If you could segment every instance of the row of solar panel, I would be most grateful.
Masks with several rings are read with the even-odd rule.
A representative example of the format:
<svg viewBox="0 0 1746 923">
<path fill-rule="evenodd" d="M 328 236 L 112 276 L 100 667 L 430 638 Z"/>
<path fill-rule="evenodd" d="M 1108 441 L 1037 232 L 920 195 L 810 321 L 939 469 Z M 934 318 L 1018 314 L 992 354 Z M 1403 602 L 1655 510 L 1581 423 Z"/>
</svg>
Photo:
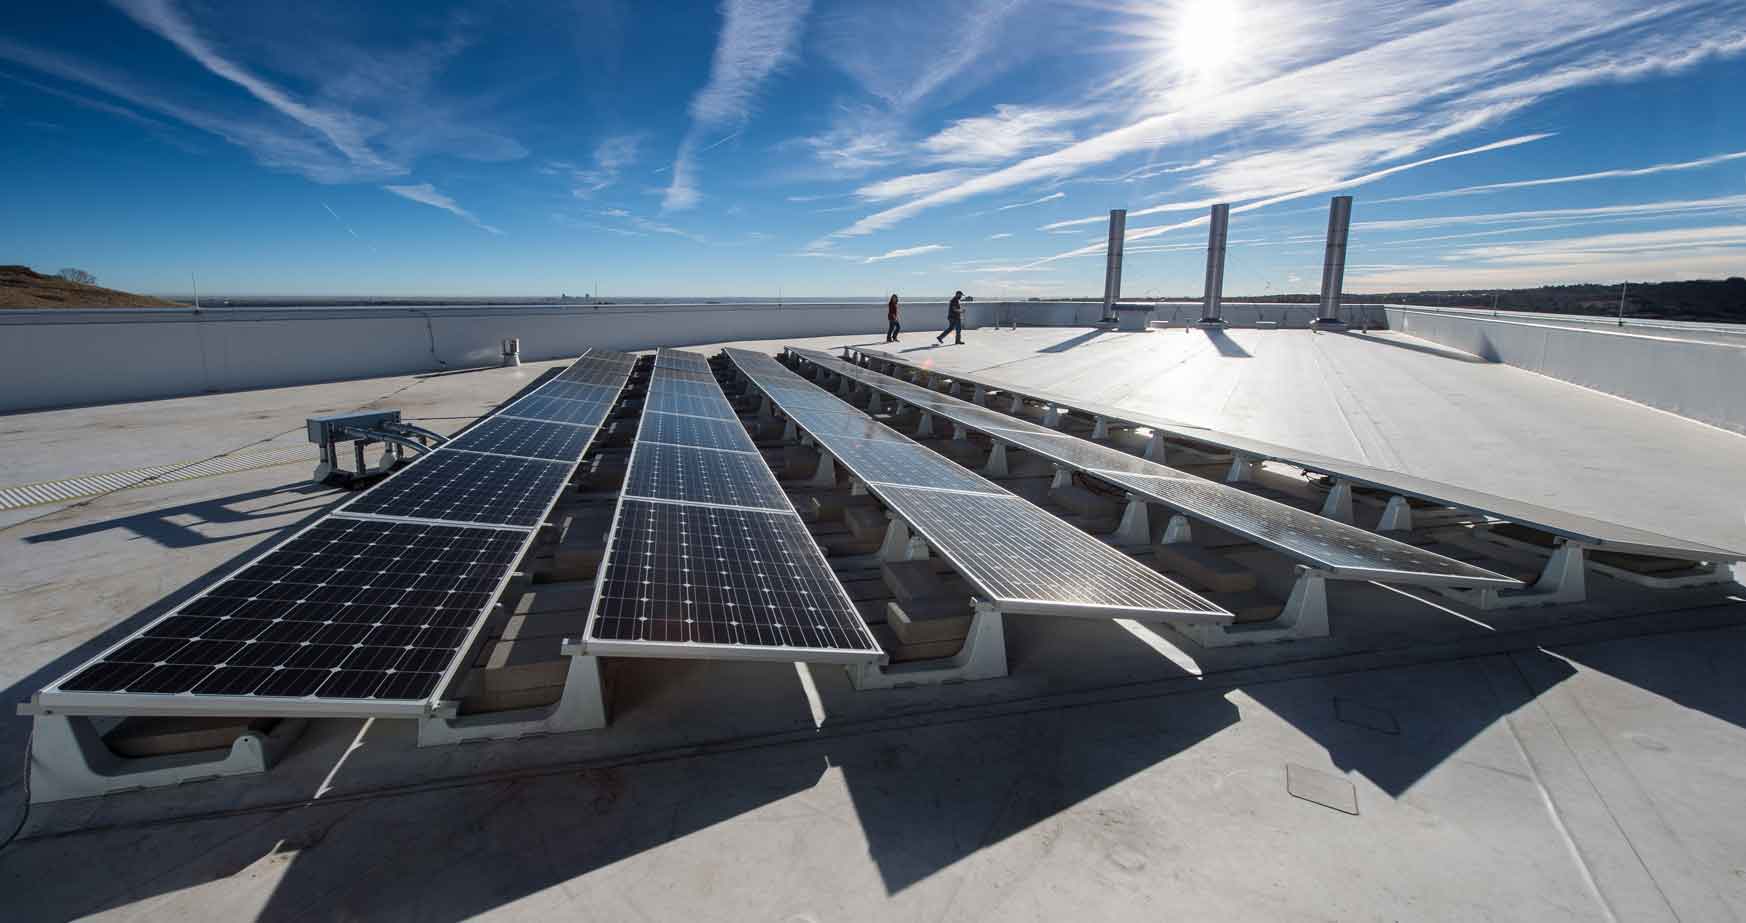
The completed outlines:
<svg viewBox="0 0 1746 923">
<path fill-rule="evenodd" d="M 457 665 L 587 445 L 595 427 L 498 417 L 488 418 L 445 446 L 424 456 L 250 564 L 45 689 L 39 696 L 45 704 L 108 713 L 325 714 L 410 716 L 421 714 Z M 629 364 L 616 364 L 615 394 L 629 373 Z M 517 448 L 509 454 L 483 454 L 482 448 Z M 490 523 L 489 528 L 456 523 Z"/>
<path fill-rule="evenodd" d="M 1051 430 L 936 392 L 928 391 L 913 402 L 945 418 L 988 433 L 994 440 L 1035 453 L 1061 466 L 1085 472 L 1153 501 L 1274 549 L 1342 577 L 1422 584 L 1447 584 L 1467 586 L 1521 586 L 1519 580 L 1226 485 L 1143 459 L 1122 450 Z M 804 360 L 908 401 L 916 387 L 813 350 L 795 350 Z"/>
<path fill-rule="evenodd" d="M 841 421 L 855 410 L 777 362 L 767 362 L 744 350 L 727 350 L 730 360 L 826 452 L 843 463 L 884 503 L 954 567 L 983 596 L 1007 612 L 1214 622 L 1230 622 L 1230 613 L 1100 541 L 894 431 L 864 439 Z M 801 395 L 825 395 L 838 403 L 836 412 L 828 411 Z M 880 424 L 862 415 L 862 426 Z"/>
<path fill-rule="evenodd" d="M 658 353 L 643 417 L 609 540 L 596 599 L 584 635 L 590 651 L 628 655 L 858 661 L 876 660 L 880 649 L 732 409 L 702 356 L 664 349 Z"/>
</svg>

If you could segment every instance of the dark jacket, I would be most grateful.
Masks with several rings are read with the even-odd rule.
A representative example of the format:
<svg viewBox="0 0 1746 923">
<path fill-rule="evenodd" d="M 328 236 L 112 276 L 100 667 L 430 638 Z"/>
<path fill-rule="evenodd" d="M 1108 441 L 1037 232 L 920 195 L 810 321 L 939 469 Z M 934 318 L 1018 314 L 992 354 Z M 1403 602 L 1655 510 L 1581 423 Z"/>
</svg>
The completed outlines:
<svg viewBox="0 0 1746 923">
<path fill-rule="evenodd" d="M 962 312 L 961 298 L 955 295 L 951 300 L 948 309 L 950 316 L 961 316 Z"/>
</svg>

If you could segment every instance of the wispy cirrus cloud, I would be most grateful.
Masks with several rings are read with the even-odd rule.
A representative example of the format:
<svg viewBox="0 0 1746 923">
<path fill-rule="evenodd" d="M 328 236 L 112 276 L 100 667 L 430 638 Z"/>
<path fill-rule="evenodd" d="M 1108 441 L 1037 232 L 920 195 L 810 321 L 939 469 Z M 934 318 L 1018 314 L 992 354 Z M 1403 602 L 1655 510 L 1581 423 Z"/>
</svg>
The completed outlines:
<svg viewBox="0 0 1746 923">
<path fill-rule="evenodd" d="M 1030 207 L 1061 199 L 1066 197 L 1066 193 L 1059 191 L 1031 200 L 1004 205 L 997 207 L 993 211 L 1006 211 L 1021 208 Z"/>
<path fill-rule="evenodd" d="M 1746 158 L 1746 150 L 1684 161 L 1656 164 L 1645 167 L 1615 169 L 1551 177 L 1473 185 L 1433 192 L 1372 200 L 1370 204 L 1385 204 L 1432 200 L 1481 194 L 1509 190 L 1647 176 L 1701 169 Z"/>
<path fill-rule="evenodd" d="M 929 192 L 955 184 L 971 174 L 967 170 L 950 169 L 894 177 L 859 187 L 855 191 L 856 196 L 867 201 L 883 201 L 904 198 Z"/>
<path fill-rule="evenodd" d="M 928 244 L 891 250 L 879 255 L 866 257 L 861 262 L 869 264 L 916 256 L 950 249 L 948 245 L 936 244 Z"/>
<path fill-rule="evenodd" d="M 1085 110 L 1000 104 L 991 115 L 960 119 L 920 143 L 919 148 L 930 158 L 943 163 L 982 164 L 1002 162 L 1038 148 L 1063 144 L 1073 139 L 1066 126 L 1087 118 L 1089 113 Z"/>
<path fill-rule="evenodd" d="M 810 0 L 726 0 L 722 8 L 724 21 L 712 61 L 710 80 L 691 102 L 692 124 L 673 163 L 671 180 L 664 196 L 663 207 L 669 211 L 693 208 L 701 198 L 696 183 L 696 158 L 701 142 L 700 133 L 741 124 L 749 117 L 757 92 L 766 79 L 793 58 L 803 22 L 810 9 Z"/>
<path fill-rule="evenodd" d="M 986 239 L 991 240 L 1007 239 L 1015 236 L 1009 232 L 1003 232 L 991 235 Z"/>
<path fill-rule="evenodd" d="M 453 199 L 442 193 L 429 183 L 412 185 L 383 185 L 383 189 L 393 194 L 409 200 L 447 211 L 467 221 L 480 229 L 492 234 L 502 236 L 505 232 L 495 227 L 484 223 L 474 214 L 458 205 Z"/>
<path fill-rule="evenodd" d="M 1746 225 L 1726 225 L 1530 240 L 1466 248 L 1444 255 L 1437 264 L 1392 264 L 1359 268 L 1347 275 L 1353 289 L 1370 291 L 1531 286 L 1599 281 L 1657 281 L 1732 275 L 1746 262 Z"/>
<path fill-rule="evenodd" d="M 572 175 L 577 184 L 572 191 L 577 198 L 588 198 L 616 183 L 623 169 L 635 162 L 643 135 L 635 133 L 608 137 L 595 147 L 592 168 L 575 170 Z"/>
<path fill-rule="evenodd" d="M 1136 7 L 1129 12 L 1140 21 L 1156 19 L 1162 32 L 1158 72 L 1116 83 L 1146 86 L 1132 107 L 1140 116 L 1123 125 L 866 216 L 830 234 L 838 239 L 881 232 L 934 208 L 1030 184 L 1063 180 L 1124 156 L 1217 138 L 1244 137 L 1253 153 L 1224 156 L 1192 181 L 1225 199 L 1267 180 L 1278 191 L 1312 187 L 1406 158 L 1514 115 L 1550 93 L 1590 84 L 1672 72 L 1746 49 L 1746 23 L 1728 13 L 1726 4 L 1678 1 L 1648 9 L 1620 0 L 1575 4 L 1552 1 L 1459 0 L 1449 4 L 1409 0 L 1387 17 L 1366 16 L 1353 0 L 1311 10 L 1295 0 L 1250 4 L 1246 22 L 1290 22 L 1291 53 L 1246 54 L 1252 38 L 1245 29 L 1232 30 L 1216 59 L 1245 61 L 1210 83 L 1180 69 L 1191 57 L 1171 53 L 1171 8 Z"/>
</svg>

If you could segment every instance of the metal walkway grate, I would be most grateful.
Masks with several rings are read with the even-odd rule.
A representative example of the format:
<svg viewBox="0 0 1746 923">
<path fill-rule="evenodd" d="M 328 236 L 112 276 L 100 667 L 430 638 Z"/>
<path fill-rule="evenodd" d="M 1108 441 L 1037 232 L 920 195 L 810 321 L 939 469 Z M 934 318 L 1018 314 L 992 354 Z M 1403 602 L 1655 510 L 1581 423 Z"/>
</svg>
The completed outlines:
<svg viewBox="0 0 1746 923">
<path fill-rule="evenodd" d="M 199 461 L 164 464 L 127 470 L 10 487 L 0 487 L 0 511 L 74 500 L 151 484 L 184 481 L 234 472 L 299 462 L 312 465 L 317 461 L 306 446 L 239 451 Z"/>
</svg>

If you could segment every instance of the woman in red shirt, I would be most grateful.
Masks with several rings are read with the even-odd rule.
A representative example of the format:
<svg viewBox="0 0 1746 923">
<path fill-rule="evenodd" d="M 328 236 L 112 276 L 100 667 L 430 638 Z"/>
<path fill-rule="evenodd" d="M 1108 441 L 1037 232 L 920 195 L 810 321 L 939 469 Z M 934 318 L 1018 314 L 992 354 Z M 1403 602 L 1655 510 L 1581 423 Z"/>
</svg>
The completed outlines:
<svg viewBox="0 0 1746 923">
<path fill-rule="evenodd" d="M 888 330 L 885 342 L 897 342 L 901 327 L 899 320 L 898 298 L 897 294 L 891 294 L 888 303 Z"/>
</svg>

